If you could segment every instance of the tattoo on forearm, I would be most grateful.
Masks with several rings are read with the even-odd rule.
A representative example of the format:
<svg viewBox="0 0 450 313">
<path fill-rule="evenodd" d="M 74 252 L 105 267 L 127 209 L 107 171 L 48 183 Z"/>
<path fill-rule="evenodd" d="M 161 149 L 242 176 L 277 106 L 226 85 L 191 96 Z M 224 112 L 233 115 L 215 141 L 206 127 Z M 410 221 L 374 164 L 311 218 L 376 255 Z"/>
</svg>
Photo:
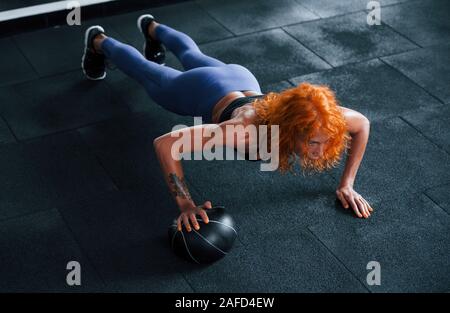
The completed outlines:
<svg viewBox="0 0 450 313">
<path fill-rule="evenodd" d="M 184 178 L 180 178 L 174 173 L 170 173 L 169 176 L 169 181 L 170 189 L 175 198 L 176 197 L 178 196 L 185 199 L 192 200 L 191 196 L 187 188 Z"/>
</svg>

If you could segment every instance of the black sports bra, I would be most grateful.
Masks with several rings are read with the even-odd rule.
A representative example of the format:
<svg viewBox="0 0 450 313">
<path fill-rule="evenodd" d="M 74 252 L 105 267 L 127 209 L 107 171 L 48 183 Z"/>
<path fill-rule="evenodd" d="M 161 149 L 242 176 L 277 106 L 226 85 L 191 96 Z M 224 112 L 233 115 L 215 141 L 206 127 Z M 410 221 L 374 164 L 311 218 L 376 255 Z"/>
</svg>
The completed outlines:
<svg viewBox="0 0 450 313">
<path fill-rule="evenodd" d="M 234 110 L 235 109 L 244 105 L 252 102 L 253 99 L 260 98 L 264 97 L 264 95 L 252 95 L 254 96 L 249 96 L 238 98 L 232 101 L 223 111 L 219 119 L 219 123 L 230 119 L 231 115 Z M 245 160 L 250 161 L 260 161 L 258 160 L 250 160 L 249 156 L 247 151 L 245 154 Z M 236 147 L 235 150 L 237 150 Z"/>
<path fill-rule="evenodd" d="M 219 123 L 230 119 L 232 113 L 236 108 L 241 107 L 246 104 L 251 103 L 253 99 L 260 98 L 264 97 L 264 95 L 252 95 L 254 96 L 249 96 L 238 98 L 232 101 L 222 112 L 219 119 Z"/>
</svg>

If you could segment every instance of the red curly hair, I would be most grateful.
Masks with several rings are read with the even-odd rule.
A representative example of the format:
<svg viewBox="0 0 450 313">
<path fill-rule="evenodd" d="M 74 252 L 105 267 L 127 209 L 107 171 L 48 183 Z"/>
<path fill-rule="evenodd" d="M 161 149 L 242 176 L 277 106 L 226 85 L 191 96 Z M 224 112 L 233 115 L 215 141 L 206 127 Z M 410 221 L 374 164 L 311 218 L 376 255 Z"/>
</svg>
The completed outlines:
<svg viewBox="0 0 450 313">
<path fill-rule="evenodd" d="M 265 124 L 270 131 L 271 125 L 279 125 L 279 170 L 283 173 L 289 172 L 294 173 L 293 168 L 296 162 L 296 157 L 299 157 L 299 163 L 304 173 L 320 172 L 334 167 L 339 163 L 342 153 L 346 151 L 351 138 L 348 133 L 344 117 L 338 106 L 338 102 L 333 91 L 326 85 L 315 85 L 308 83 L 302 83 L 297 86 L 278 93 L 271 92 L 253 102 L 257 117 L 256 125 Z M 328 136 L 329 140 L 324 150 L 323 157 L 316 160 L 309 159 L 306 154 L 308 142 L 319 130 Z M 302 154 L 298 156 L 294 149 L 300 140 Z"/>
</svg>

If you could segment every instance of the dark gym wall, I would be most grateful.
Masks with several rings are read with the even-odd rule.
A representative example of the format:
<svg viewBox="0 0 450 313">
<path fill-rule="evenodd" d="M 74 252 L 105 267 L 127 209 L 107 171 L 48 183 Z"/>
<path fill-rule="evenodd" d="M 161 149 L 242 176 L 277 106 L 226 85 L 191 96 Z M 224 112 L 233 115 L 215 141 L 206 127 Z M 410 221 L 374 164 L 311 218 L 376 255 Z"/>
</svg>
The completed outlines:
<svg viewBox="0 0 450 313">
<path fill-rule="evenodd" d="M 83 7 L 83 19 L 86 20 L 134 11 L 146 8 L 162 6 L 186 1 L 188 0 L 115 0 Z M 62 11 L 39 14 L 17 19 L 0 22 L 0 38 L 3 37 L 34 30 L 64 24 L 66 23 L 67 9 Z M 54 2 L 47 0 L 35 0 L 31 1 L 17 0 L 11 1 L 0 1 L 0 12 L 42 4 Z"/>
</svg>

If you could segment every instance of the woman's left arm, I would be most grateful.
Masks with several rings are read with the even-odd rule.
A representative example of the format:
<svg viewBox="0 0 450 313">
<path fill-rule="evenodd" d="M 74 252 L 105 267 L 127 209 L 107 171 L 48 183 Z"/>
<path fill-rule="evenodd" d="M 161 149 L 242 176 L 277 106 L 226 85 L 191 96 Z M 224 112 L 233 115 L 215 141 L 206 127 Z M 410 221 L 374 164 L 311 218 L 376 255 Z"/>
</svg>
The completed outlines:
<svg viewBox="0 0 450 313">
<path fill-rule="evenodd" d="M 347 123 L 348 131 L 351 137 L 351 141 L 345 166 L 339 185 L 336 191 L 336 195 L 346 209 L 351 207 L 357 216 L 361 218 L 368 218 L 373 210 L 369 203 L 358 193 L 353 188 L 354 183 L 357 172 L 365 151 L 369 136 L 370 128 L 370 122 L 365 116 L 358 112 L 350 109 L 341 107 L 342 110 Z"/>
</svg>

